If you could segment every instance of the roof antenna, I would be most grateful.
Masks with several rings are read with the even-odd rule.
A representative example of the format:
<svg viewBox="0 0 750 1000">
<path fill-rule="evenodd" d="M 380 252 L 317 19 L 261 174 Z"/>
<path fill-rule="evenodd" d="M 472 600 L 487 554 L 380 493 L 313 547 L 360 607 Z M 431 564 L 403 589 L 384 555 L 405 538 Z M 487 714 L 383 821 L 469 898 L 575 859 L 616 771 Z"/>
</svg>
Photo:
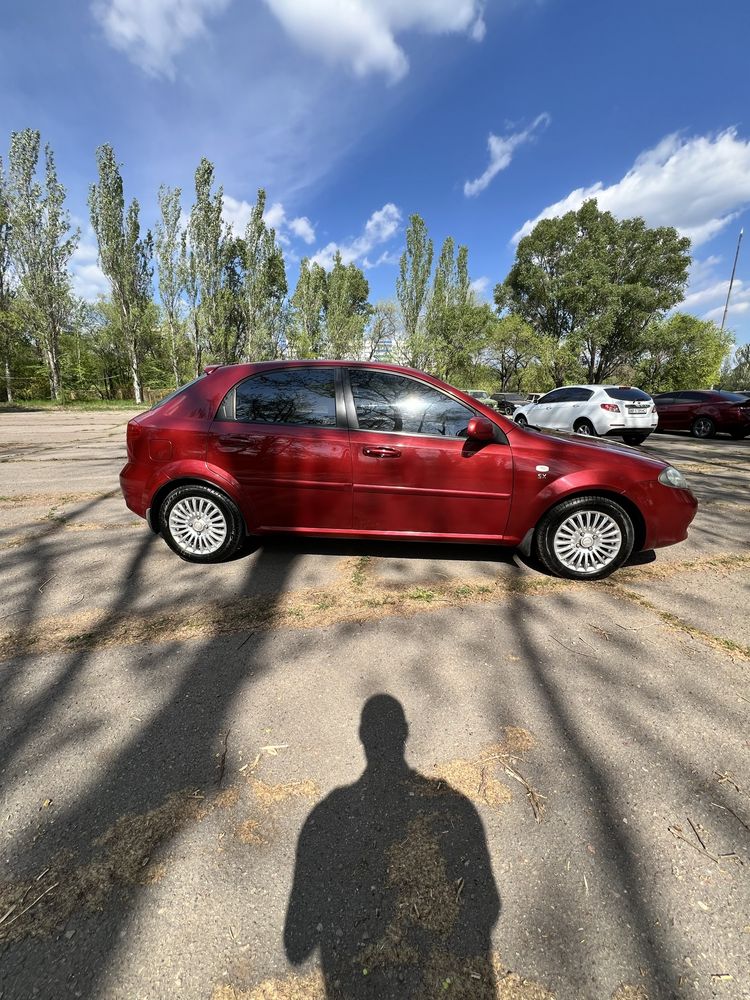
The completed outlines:
<svg viewBox="0 0 750 1000">
<path fill-rule="evenodd" d="M 744 232 L 742 227 L 739 234 L 731 277 L 726 301 L 721 324 L 721 330 L 723 331 L 725 326 L 733 284 L 734 282 L 736 269 L 740 247 Z"/>
</svg>

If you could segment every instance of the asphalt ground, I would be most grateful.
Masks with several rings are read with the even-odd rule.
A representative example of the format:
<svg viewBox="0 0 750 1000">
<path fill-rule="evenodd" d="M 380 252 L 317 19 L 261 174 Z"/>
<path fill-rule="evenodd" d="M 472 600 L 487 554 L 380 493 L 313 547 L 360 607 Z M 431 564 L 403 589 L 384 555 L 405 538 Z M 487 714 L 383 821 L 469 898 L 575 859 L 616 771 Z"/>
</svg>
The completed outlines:
<svg viewBox="0 0 750 1000">
<path fill-rule="evenodd" d="M 268 540 L 221 567 L 198 567 L 182 562 L 124 506 L 118 490 L 127 413 L 3 412 L 0 426 L 0 998 L 85 998 L 109 1000 L 312 1000 L 381 997 L 628 1000 L 750 996 L 750 626 L 750 442 L 657 435 L 643 447 L 686 472 L 702 504 L 688 540 L 595 585 L 557 581 L 501 548 Z"/>
</svg>

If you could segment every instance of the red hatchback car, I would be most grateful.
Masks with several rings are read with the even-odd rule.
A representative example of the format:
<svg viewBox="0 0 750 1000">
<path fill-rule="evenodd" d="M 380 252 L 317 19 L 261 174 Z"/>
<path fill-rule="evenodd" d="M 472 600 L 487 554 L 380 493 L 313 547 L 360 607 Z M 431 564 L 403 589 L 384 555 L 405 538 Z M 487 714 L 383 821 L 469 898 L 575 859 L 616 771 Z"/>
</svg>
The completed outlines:
<svg viewBox="0 0 750 1000">
<path fill-rule="evenodd" d="M 696 438 L 711 438 L 718 432 L 726 432 L 738 440 L 750 435 L 750 398 L 743 394 L 716 390 L 691 390 L 657 394 L 653 397 L 659 419 L 657 431 L 688 431 Z"/>
<path fill-rule="evenodd" d="M 199 378 L 127 424 L 128 462 L 120 476 L 126 503 L 184 559 L 206 563 L 227 559 L 239 549 L 247 536 L 281 532 L 334 537 L 497 543 L 535 553 L 550 572 L 573 578 L 598 579 L 610 573 L 634 552 L 684 541 L 698 504 L 681 473 L 665 463 L 628 448 L 599 440 L 546 435 L 520 426 L 451 386 L 420 372 L 385 364 L 303 361 L 211 367 Z"/>
</svg>

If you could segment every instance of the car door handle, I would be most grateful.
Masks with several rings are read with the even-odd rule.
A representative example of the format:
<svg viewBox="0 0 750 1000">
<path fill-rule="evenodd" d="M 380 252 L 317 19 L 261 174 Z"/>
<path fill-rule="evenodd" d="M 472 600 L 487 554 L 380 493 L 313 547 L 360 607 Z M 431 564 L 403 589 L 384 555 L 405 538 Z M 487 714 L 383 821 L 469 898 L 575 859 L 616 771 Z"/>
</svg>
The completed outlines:
<svg viewBox="0 0 750 1000">
<path fill-rule="evenodd" d="M 398 458 L 402 455 L 399 450 L 389 447 L 363 447 L 362 452 L 365 456 L 377 458 Z"/>
</svg>

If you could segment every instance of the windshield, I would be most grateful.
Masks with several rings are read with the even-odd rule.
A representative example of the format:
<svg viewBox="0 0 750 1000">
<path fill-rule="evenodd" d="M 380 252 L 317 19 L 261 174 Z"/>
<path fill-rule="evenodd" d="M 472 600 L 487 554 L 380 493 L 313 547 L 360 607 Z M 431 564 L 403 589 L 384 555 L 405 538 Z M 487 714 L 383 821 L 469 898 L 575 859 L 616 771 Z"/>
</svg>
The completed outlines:
<svg viewBox="0 0 750 1000">
<path fill-rule="evenodd" d="M 744 394 L 723 391 L 718 393 L 722 400 L 739 403 L 744 403 L 748 402 L 748 396 Z"/>
<path fill-rule="evenodd" d="M 201 379 L 206 376 L 202 373 L 201 375 L 175 390 L 171 392 L 163 398 L 154 403 L 150 408 L 152 410 L 157 409 L 173 399 Z"/>
</svg>

